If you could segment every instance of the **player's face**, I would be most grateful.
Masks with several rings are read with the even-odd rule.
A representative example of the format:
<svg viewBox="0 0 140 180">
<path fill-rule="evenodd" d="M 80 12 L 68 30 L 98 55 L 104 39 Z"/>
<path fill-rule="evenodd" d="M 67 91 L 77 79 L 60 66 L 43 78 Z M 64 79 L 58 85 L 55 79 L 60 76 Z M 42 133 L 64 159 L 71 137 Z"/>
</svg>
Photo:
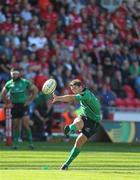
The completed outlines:
<svg viewBox="0 0 140 180">
<path fill-rule="evenodd" d="M 20 77 L 20 72 L 11 72 L 11 75 L 12 79 L 16 80 L 17 79 Z"/>
<path fill-rule="evenodd" d="M 81 92 L 82 89 L 81 88 L 83 87 L 75 85 L 70 85 L 70 88 L 73 93 L 76 94 L 80 92 Z"/>
</svg>

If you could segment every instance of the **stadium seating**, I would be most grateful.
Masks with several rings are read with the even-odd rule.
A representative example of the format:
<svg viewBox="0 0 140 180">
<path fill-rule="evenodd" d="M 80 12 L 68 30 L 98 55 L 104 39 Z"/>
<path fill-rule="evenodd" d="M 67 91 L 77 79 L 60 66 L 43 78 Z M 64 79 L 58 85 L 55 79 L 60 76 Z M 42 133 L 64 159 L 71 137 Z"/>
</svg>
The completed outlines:
<svg viewBox="0 0 140 180">
<path fill-rule="evenodd" d="M 121 108 L 122 107 L 123 109 L 126 105 L 124 100 L 120 98 L 116 98 L 115 102 L 115 106 Z"/>
<path fill-rule="evenodd" d="M 123 89 L 126 93 L 128 98 L 134 98 L 135 97 L 135 93 L 131 86 L 127 85 L 125 85 L 124 84 Z"/>
</svg>

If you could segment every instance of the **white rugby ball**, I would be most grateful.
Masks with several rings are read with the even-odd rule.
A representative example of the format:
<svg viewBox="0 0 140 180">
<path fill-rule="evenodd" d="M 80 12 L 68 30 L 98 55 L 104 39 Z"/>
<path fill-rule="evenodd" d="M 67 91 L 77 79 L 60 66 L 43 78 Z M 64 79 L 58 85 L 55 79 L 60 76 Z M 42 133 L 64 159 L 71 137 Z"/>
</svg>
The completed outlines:
<svg viewBox="0 0 140 180">
<path fill-rule="evenodd" d="M 50 94 L 51 94 L 55 91 L 56 87 L 57 84 L 55 79 L 47 79 L 49 80 L 45 81 L 45 83 L 44 83 L 42 88 L 42 92 L 47 95 Z"/>
</svg>

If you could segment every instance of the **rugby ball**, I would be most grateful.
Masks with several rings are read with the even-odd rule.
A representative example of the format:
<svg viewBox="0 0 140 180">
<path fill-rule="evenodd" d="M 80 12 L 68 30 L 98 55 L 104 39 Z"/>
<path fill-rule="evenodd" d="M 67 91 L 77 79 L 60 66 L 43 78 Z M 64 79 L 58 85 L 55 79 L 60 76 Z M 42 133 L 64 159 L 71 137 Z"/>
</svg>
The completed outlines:
<svg viewBox="0 0 140 180">
<path fill-rule="evenodd" d="M 57 84 L 55 79 L 48 79 L 48 80 L 44 82 L 46 83 L 44 83 L 42 88 L 42 92 L 47 95 L 51 94 L 55 91 L 56 87 Z"/>
</svg>

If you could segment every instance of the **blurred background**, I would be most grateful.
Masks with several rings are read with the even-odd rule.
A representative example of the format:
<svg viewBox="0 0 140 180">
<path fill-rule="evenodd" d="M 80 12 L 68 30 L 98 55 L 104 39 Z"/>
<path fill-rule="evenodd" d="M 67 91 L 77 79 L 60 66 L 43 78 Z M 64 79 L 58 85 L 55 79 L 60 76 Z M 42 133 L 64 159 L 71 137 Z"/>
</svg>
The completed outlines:
<svg viewBox="0 0 140 180">
<path fill-rule="evenodd" d="M 38 87 L 39 92 L 35 100 L 30 106 L 30 114 L 32 131 L 34 140 L 51 141 L 59 140 L 68 141 L 78 134 L 73 134 L 70 139 L 63 138 L 63 127 L 67 124 L 71 123 L 73 119 L 80 111 L 79 105 L 75 106 L 68 104 L 61 103 L 53 105 L 47 102 L 51 98 L 42 94 L 41 89 L 44 82 L 51 77 L 55 78 L 57 82 L 56 94 L 60 95 L 70 93 L 70 89 L 68 87 L 68 83 L 75 78 L 79 78 L 97 95 L 101 102 L 102 106 L 103 120 L 102 120 L 99 133 L 90 140 L 97 141 L 122 142 L 140 142 L 140 0 L 58 0 L 0 0 L 0 89 L 1 91 L 6 81 L 10 79 L 10 69 L 13 67 L 20 67 L 24 77 L 32 81 Z M 6 124 L 5 108 L 0 97 L 0 141 L 5 140 L 6 134 L 5 128 Z M 21 127 L 21 140 L 24 139 L 24 131 Z"/>
</svg>

